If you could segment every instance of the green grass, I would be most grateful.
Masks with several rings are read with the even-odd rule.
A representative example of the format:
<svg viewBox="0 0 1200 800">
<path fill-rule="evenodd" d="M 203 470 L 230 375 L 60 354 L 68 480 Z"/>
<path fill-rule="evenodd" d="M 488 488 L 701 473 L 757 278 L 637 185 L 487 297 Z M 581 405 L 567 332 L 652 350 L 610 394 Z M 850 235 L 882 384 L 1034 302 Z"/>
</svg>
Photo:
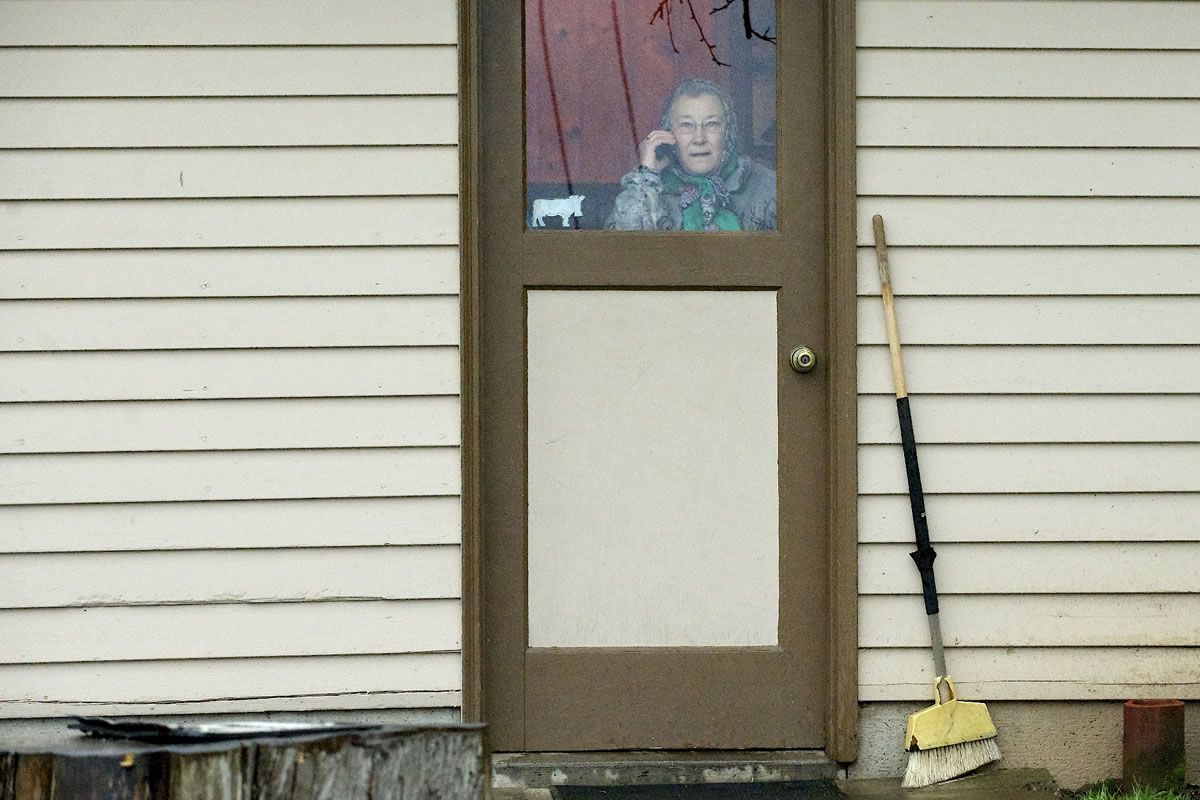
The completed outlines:
<svg viewBox="0 0 1200 800">
<path fill-rule="evenodd" d="M 1106 782 L 1089 788 L 1086 792 L 1076 796 L 1076 800 L 1191 800 L 1193 795 L 1166 789 L 1154 789 L 1139 787 L 1129 792 L 1122 792 L 1116 782 Z"/>
</svg>

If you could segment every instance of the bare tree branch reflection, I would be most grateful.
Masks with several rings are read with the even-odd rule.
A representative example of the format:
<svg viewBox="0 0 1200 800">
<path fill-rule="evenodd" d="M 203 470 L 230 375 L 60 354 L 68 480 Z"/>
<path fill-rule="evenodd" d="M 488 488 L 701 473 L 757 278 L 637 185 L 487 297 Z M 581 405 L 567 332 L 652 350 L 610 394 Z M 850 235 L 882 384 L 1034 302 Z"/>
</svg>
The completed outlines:
<svg viewBox="0 0 1200 800">
<path fill-rule="evenodd" d="M 716 47 L 709 38 L 696 12 L 692 0 L 659 0 L 651 18 L 650 25 L 661 19 L 666 25 L 670 42 L 674 52 L 679 53 L 675 40 L 671 16 L 674 5 L 686 6 L 699 34 L 700 40 L 708 49 L 711 59 L 718 65 L 731 66 L 717 57 Z M 760 31 L 753 26 L 750 8 L 750 0 L 741 0 L 743 27 L 746 40 L 754 38 L 776 44 L 776 36 L 772 35 L 770 26 Z M 709 13 L 710 16 L 726 10 L 735 5 L 739 0 L 727 0 L 723 4 L 713 8 Z"/>
</svg>

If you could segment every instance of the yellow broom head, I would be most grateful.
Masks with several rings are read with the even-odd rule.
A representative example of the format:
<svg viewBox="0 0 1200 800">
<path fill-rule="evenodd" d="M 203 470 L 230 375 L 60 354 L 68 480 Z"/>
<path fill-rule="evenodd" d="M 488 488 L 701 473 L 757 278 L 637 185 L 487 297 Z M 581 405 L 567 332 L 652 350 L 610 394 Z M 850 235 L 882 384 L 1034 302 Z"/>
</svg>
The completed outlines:
<svg viewBox="0 0 1200 800">
<path fill-rule="evenodd" d="M 998 734 L 984 703 L 957 701 L 953 683 L 948 677 L 938 677 L 934 684 L 935 705 L 910 715 L 905 736 L 905 748 L 911 752 L 908 769 L 903 780 L 904 788 L 915 788 L 959 776 L 1001 757 L 994 739 Z M 948 700 L 942 701 L 940 687 L 943 680 L 947 684 Z"/>
<path fill-rule="evenodd" d="M 942 701 L 935 682 L 935 704 L 909 716 L 905 739 L 905 750 L 926 750 L 945 746 L 995 737 L 997 732 L 984 703 L 960 701 L 956 699 L 952 681 L 948 678 L 939 678 L 938 683 L 944 680 L 948 686 L 950 699 Z"/>
</svg>

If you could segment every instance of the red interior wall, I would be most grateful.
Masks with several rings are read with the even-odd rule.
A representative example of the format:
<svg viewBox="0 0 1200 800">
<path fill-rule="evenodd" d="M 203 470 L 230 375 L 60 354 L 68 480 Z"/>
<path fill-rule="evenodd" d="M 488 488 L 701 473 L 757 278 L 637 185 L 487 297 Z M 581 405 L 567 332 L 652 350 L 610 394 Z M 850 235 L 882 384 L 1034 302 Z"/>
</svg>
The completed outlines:
<svg viewBox="0 0 1200 800">
<path fill-rule="evenodd" d="M 664 21 L 650 22 L 659 0 L 526 0 L 525 28 L 527 181 L 531 183 L 591 182 L 614 183 L 637 164 L 637 142 L 657 125 L 664 98 L 678 81 L 688 77 L 707 77 L 732 91 L 738 69 L 715 65 L 684 5 L 675 4 L 672 19 L 678 55 L 673 51 Z M 697 11 L 722 60 L 737 64 L 732 56 L 749 49 L 741 30 L 741 17 L 736 7 L 709 18 L 707 0 L 696 0 Z M 631 103 L 627 103 L 621 67 L 628 81 Z M 547 59 L 553 81 L 553 97 L 547 71 Z M 563 173 L 563 150 L 569 170 Z M 623 58 L 618 55 L 618 31 Z M 629 123 L 631 105 L 634 132 Z"/>
</svg>

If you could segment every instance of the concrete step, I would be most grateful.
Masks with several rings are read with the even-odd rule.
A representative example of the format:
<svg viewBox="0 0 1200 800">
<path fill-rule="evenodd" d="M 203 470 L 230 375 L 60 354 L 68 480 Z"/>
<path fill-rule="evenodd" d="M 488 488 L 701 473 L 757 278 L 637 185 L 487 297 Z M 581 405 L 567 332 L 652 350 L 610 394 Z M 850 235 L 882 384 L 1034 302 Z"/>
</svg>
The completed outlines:
<svg viewBox="0 0 1200 800">
<path fill-rule="evenodd" d="M 900 778 L 880 779 L 820 780 L 801 783 L 754 783 L 620 786 L 601 786 L 575 790 L 575 795 L 567 799 L 570 788 L 557 786 L 552 788 L 495 788 L 492 794 L 493 800 L 835 800 L 956 800 L 1059 800 L 1059 791 L 1049 772 L 1043 769 L 1017 769 L 985 768 L 981 772 L 916 790 L 901 789 Z"/>
<path fill-rule="evenodd" d="M 598 753 L 497 753 L 492 756 L 493 786 L 499 789 L 535 789 L 556 786 L 626 786 L 645 785 L 829 781 L 838 777 L 838 766 L 821 750 L 787 750 L 783 751 L 638 751 Z"/>
</svg>

